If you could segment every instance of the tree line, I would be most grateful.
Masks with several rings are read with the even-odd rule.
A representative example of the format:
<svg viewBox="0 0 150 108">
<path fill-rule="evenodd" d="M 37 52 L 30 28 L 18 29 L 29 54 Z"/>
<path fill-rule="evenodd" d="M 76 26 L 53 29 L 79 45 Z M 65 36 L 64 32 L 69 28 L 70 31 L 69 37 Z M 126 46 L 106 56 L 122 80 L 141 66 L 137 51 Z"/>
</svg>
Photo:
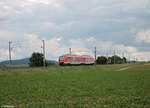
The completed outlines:
<svg viewBox="0 0 150 108">
<path fill-rule="evenodd" d="M 102 56 L 98 56 L 97 61 L 96 59 L 96 64 L 120 64 L 127 63 L 127 59 L 125 57 L 121 58 L 120 56 L 115 55 L 111 57 Z"/>
<path fill-rule="evenodd" d="M 116 56 L 108 57 L 108 58 L 104 56 L 98 56 L 97 61 L 96 59 L 96 64 L 118 64 L 127 63 L 127 61 L 125 57 L 121 58 L 120 56 L 114 55 Z M 33 53 L 29 60 L 29 66 L 32 67 L 40 67 L 44 66 L 44 55 L 41 53 Z M 46 61 L 45 64 L 45 66 L 53 65 L 57 65 L 51 62 Z"/>
</svg>

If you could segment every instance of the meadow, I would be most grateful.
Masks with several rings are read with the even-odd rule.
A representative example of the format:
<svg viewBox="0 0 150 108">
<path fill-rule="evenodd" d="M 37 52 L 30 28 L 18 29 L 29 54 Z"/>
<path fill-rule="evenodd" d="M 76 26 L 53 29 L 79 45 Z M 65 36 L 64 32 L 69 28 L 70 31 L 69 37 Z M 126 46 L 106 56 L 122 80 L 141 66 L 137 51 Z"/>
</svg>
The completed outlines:
<svg viewBox="0 0 150 108">
<path fill-rule="evenodd" d="M 140 64 L 130 64 L 108 65 L 81 66 L 66 66 L 62 67 L 56 66 L 45 68 L 39 68 L 17 67 L 0 67 L 0 108 L 6 105 L 11 105 L 18 108 L 150 108 L 150 64 L 138 63 Z"/>
</svg>

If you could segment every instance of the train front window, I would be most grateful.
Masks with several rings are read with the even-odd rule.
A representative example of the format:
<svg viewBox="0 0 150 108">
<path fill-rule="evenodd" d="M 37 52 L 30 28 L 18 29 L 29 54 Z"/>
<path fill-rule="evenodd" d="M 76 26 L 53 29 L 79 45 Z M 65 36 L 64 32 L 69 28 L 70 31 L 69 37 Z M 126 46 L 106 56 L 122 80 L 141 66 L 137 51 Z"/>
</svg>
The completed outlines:
<svg viewBox="0 0 150 108">
<path fill-rule="evenodd" d="M 64 61 L 64 56 L 62 56 L 58 59 L 61 61 Z"/>
</svg>

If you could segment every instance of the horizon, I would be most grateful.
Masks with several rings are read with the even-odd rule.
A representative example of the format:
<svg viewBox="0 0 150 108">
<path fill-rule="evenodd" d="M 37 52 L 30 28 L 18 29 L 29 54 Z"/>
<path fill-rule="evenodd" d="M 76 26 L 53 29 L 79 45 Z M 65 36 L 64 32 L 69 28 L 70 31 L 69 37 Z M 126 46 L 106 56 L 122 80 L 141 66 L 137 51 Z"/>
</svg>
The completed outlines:
<svg viewBox="0 0 150 108">
<path fill-rule="evenodd" d="M 129 60 L 129 59 L 126 58 L 128 62 L 133 62 L 131 61 L 140 62 L 150 62 L 150 61 L 139 60 L 134 58 Z M 12 59 L 12 61 L 21 60 L 25 59 L 29 59 L 31 57 L 26 57 L 26 58 Z M 7 60 L 0 61 L 0 63 L 5 62 L 9 62 L 9 59 L 5 59 Z M 49 61 L 54 61 L 58 62 L 58 60 L 49 59 L 45 59 Z M 105 55 L 97 55 L 97 57 L 103 56 L 107 57 Z M 115 55 L 115 56 L 119 56 L 119 57 L 124 58 L 120 56 L 119 55 Z M 114 55 L 110 56 L 107 56 L 110 57 L 114 56 Z M 85 55 L 81 55 L 79 56 L 83 56 Z M 88 56 L 90 56 L 89 54 Z"/>
</svg>

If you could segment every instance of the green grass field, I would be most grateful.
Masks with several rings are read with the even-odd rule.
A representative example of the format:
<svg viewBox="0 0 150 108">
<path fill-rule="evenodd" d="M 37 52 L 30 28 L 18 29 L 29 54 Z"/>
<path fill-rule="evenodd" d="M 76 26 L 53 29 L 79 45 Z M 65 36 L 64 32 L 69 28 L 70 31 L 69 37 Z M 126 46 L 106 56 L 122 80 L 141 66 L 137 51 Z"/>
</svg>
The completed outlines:
<svg viewBox="0 0 150 108">
<path fill-rule="evenodd" d="M 150 108 L 150 64 L 123 64 L 121 65 L 107 65 L 85 66 L 79 66 L 67 67 L 69 66 L 61 67 L 50 67 L 45 69 L 41 68 L 15 67 L 16 68 L 10 67 L 11 68 L 5 67 L 0 67 L 0 106 L 7 105 L 14 105 L 15 107 L 26 108 Z"/>
</svg>

